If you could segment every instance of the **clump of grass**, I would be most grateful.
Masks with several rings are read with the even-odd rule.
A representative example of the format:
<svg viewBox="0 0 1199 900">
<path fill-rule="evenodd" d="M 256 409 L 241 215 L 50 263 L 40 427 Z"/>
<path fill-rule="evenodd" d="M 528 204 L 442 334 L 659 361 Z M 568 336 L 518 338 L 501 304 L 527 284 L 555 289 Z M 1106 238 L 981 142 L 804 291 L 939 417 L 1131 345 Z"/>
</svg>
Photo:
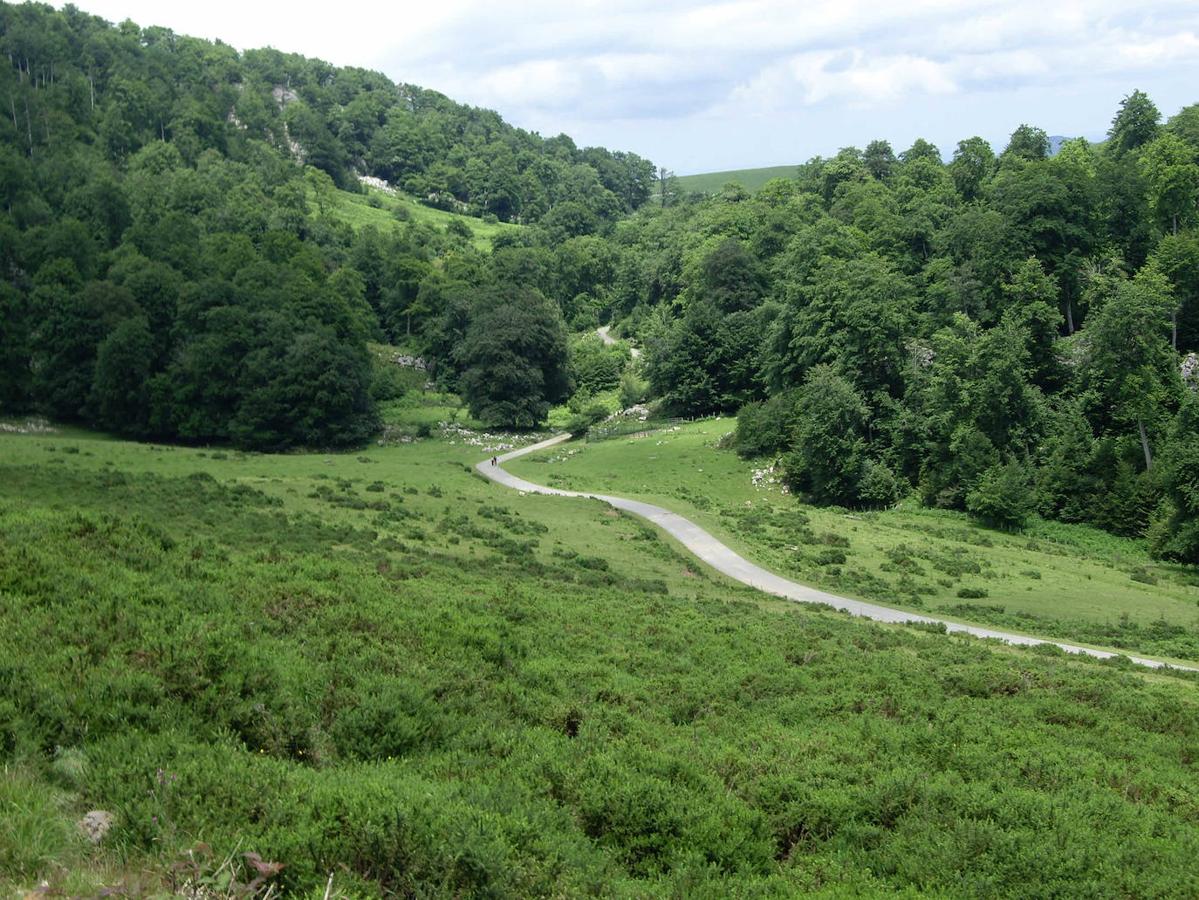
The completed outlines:
<svg viewBox="0 0 1199 900">
<path fill-rule="evenodd" d="M 819 552 L 815 558 L 815 562 L 819 565 L 824 566 L 843 565 L 847 560 L 847 556 L 843 550 L 836 548 L 829 548 Z"/>
<path fill-rule="evenodd" d="M 53 868 L 72 863 L 81 855 L 84 845 L 83 837 L 76 827 L 63 795 L 19 768 L 0 769 L 0 882 L 7 878 L 32 886 Z"/>
<path fill-rule="evenodd" d="M 1130 573 L 1130 577 L 1132 581 L 1149 585 L 1158 585 L 1158 580 L 1157 576 L 1144 567 L 1140 566 L 1133 569 Z"/>
</svg>

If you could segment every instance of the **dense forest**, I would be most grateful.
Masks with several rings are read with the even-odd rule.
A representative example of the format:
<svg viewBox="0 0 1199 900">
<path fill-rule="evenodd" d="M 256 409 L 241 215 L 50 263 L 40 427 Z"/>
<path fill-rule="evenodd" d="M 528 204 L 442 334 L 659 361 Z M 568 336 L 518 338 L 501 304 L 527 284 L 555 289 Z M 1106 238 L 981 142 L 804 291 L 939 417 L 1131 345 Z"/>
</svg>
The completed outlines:
<svg viewBox="0 0 1199 900">
<path fill-rule="evenodd" d="M 964 509 L 1000 527 L 1018 527 L 1033 513 L 1149 537 L 1156 553 L 1167 558 L 1199 562 L 1199 394 L 1199 105 L 1184 109 L 1166 123 L 1148 96 L 1134 91 L 1121 102 L 1102 146 L 1073 139 L 1051 158 L 1046 132 L 1022 125 L 998 157 L 980 137 L 960 141 L 949 164 L 924 140 L 898 155 L 882 140 L 803 165 L 794 179 L 774 180 L 753 197 L 732 185 L 719 197 L 642 214 L 617 229 L 613 242 L 621 254 L 610 305 L 647 344 L 647 373 L 654 391 L 670 407 L 685 414 L 740 410 L 736 444 L 743 454 L 777 456 L 790 487 L 818 504 L 885 505 L 916 489 L 928 505 Z"/>
<path fill-rule="evenodd" d="M 617 386 L 623 363 L 597 344 L 567 337 L 608 320 L 646 347 L 642 374 L 664 411 L 687 415 L 741 411 L 735 443 L 742 454 L 777 458 L 790 488 L 817 504 L 885 505 L 916 490 L 927 504 L 966 510 L 999 527 L 1017 527 L 1033 513 L 1148 537 L 1161 557 L 1199 562 L 1199 105 L 1164 120 L 1150 98 L 1134 90 L 1117 107 L 1106 142 L 1068 141 L 1051 157 L 1045 131 L 1022 125 L 999 155 L 978 136 L 960 141 L 948 162 L 925 140 L 898 154 L 883 140 L 811 161 L 752 195 L 735 185 L 701 199 L 654 187 L 654 167 L 640 158 L 519 131 L 495 115 L 377 75 L 269 50 L 245 51 L 126 22 L 116 27 L 71 8 L 0 5 L 0 50 L 9 57 L 0 130 L 0 320 L 0 405 L 140 436 L 268 449 L 362 444 L 377 428 L 376 400 L 388 390 L 372 370 L 367 340 L 403 344 L 427 356 L 442 387 L 463 393 L 474 416 L 489 426 L 534 427 L 566 397 L 581 401 Z M 379 177 L 443 209 L 525 223 L 480 252 L 461 230 L 411 222 L 355 231 L 329 213 L 342 189 L 360 190 L 358 176 Z"/>
<path fill-rule="evenodd" d="M 32 409 L 137 437 L 229 442 L 258 449 L 359 444 L 377 428 L 367 339 L 401 341 L 446 307 L 540 322 L 549 336 L 546 378 L 535 372 L 539 397 L 491 409 L 511 425 L 532 425 L 568 389 L 563 324 L 557 307 L 523 286 L 523 259 L 483 256 L 469 245 L 467 228 L 436 229 L 413 223 L 356 232 L 329 213 L 339 189 L 361 190 L 359 176 L 382 178 L 440 209 L 537 225 L 562 250 L 552 290 L 558 295 L 585 279 L 587 239 L 648 200 L 653 167 L 635 155 L 575 146 L 565 135 L 549 140 L 508 126 L 493 112 L 461 106 L 434 92 L 392 82 L 378 74 L 269 50 L 237 52 L 226 46 L 126 22 L 116 27 L 73 8 L 0 4 L 0 53 L 8 59 L 3 88 L 8 113 L 0 121 L 0 408 L 15 413 Z M 445 356 L 457 372 L 496 362 L 479 338 L 478 359 Z M 527 369 L 515 375 L 508 394 L 527 390 Z M 470 296 L 454 295 L 457 284 L 469 284 Z"/>
</svg>

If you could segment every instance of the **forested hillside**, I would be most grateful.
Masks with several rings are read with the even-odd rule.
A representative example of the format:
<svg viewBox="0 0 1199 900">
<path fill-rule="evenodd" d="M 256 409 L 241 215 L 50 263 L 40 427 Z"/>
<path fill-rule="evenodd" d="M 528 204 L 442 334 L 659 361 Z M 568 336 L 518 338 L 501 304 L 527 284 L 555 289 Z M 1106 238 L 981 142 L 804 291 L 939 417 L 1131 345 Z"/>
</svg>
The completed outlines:
<svg viewBox="0 0 1199 900">
<path fill-rule="evenodd" d="M 493 112 L 461 106 L 432 91 L 393 83 L 381 75 L 269 50 L 246 51 L 127 22 L 115 27 L 71 7 L 0 4 L 0 53 L 6 114 L 0 118 L 0 322 L 0 408 L 11 413 L 35 409 L 60 420 L 77 420 L 136 437 L 229 442 L 255 448 L 354 445 L 370 437 L 377 424 L 366 339 L 405 341 L 434 313 L 460 308 L 463 334 L 472 305 L 485 295 L 488 309 L 530 306 L 557 338 L 555 367 L 566 365 L 558 307 L 509 276 L 526 265 L 477 253 L 469 226 L 437 228 L 415 221 L 355 231 L 340 217 L 339 189 L 361 190 L 358 175 L 384 179 L 431 205 L 496 221 L 533 222 L 565 248 L 551 289 L 573 302 L 584 261 L 571 258 L 572 237 L 585 257 L 586 238 L 646 201 L 653 167 L 636 155 L 578 148 L 565 135 L 547 140 L 507 125 Z M 570 382 L 538 376 L 547 397 L 521 398 L 539 418 Z M 447 299 L 445 283 L 470 285 L 470 296 Z M 449 360 L 452 369 L 468 369 L 472 360 Z M 509 424 L 531 424 L 522 411 Z"/>
<path fill-rule="evenodd" d="M 998 526 L 1017 527 L 1033 512 L 1129 534 L 1148 533 L 1157 554 L 1199 562 L 1199 270 L 1199 107 L 1188 107 L 1165 124 L 1149 97 L 1135 91 L 1121 102 L 1103 148 L 1071 140 L 1051 159 L 1045 132 L 1022 125 L 998 158 L 980 137 L 960 141 L 949 164 L 925 141 L 897 155 L 884 140 L 804 165 L 795 179 L 774 180 L 753 197 L 734 187 L 706 201 L 644 211 L 616 231 L 617 272 L 610 294 L 611 309 L 647 346 L 647 371 L 653 390 L 671 410 L 686 414 L 741 410 L 736 442 L 744 454 L 780 456 L 790 486 L 817 504 L 885 505 L 916 488 L 929 505 L 965 509 Z"/>
</svg>

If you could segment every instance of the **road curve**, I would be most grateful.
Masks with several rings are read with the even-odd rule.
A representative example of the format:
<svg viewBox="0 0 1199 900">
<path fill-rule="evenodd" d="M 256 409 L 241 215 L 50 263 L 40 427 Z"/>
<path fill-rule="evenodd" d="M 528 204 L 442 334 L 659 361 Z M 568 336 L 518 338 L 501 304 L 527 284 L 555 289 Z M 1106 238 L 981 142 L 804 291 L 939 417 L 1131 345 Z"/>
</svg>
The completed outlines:
<svg viewBox="0 0 1199 900">
<path fill-rule="evenodd" d="M 597 334 L 605 345 L 612 346 L 620 343 L 610 335 L 611 324 L 597 328 L 595 333 Z M 641 350 L 629 344 L 629 348 L 632 360 L 637 360 L 641 355 Z"/>
<path fill-rule="evenodd" d="M 494 466 L 489 459 L 475 465 L 479 474 L 497 483 L 521 492 L 599 500 L 615 508 L 635 514 L 658 526 L 680 542 L 699 559 L 732 579 L 769 594 L 797 602 L 824 604 L 855 615 L 886 623 L 923 623 L 944 625 L 948 632 L 969 634 L 977 637 L 995 639 L 1014 645 L 1052 644 L 1069 653 L 1086 655 L 1102 659 L 1112 658 L 1120 654 L 1082 646 L 943 620 L 831 594 L 781 577 L 748 561 L 691 521 L 664 508 L 640 501 L 607 495 L 558 489 L 535 484 L 513 475 L 502 468 L 504 462 L 554 446 L 569 439 L 570 434 L 562 434 L 549 439 L 499 456 Z M 1156 660 L 1129 655 L 1131 661 L 1142 666 L 1161 669 L 1169 665 Z M 1169 667 L 1189 671 L 1199 671 L 1191 666 L 1173 665 Z"/>
</svg>

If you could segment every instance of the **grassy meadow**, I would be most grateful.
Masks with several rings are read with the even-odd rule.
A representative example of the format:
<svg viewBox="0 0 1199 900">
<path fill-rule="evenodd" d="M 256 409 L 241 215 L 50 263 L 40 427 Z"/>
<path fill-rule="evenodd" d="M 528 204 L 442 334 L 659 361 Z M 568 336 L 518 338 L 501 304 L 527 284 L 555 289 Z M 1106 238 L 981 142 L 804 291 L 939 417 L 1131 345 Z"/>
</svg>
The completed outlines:
<svg viewBox="0 0 1199 900">
<path fill-rule="evenodd" d="M 402 193 L 390 194 L 373 187 L 366 187 L 364 194 L 333 189 L 330 213 L 335 219 L 346 223 L 356 230 L 370 225 L 383 232 L 409 220 L 419 224 L 427 224 L 442 230 L 455 221 L 464 224 L 472 233 L 472 242 L 477 249 L 490 250 L 494 237 L 504 232 L 519 229 L 518 225 L 502 222 L 488 222 L 476 217 L 462 215 L 429 207 Z M 314 194 L 310 189 L 309 200 L 315 206 Z"/>
<path fill-rule="evenodd" d="M 1199 660 L 1199 571 L 1151 560 L 1143 544 L 1085 526 L 1039 521 L 1015 535 L 982 527 L 960 513 L 926 509 L 911 501 L 882 512 L 807 507 L 784 493 L 769 461 L 746 461 L 717 444 L 735 425 L 735 419 L 708 419 L 636 437 L 587 443 L 578 441 L 508 464 L 515 474 L 556 487 L 609 492 L 654 502 L 688 516 L 743 554 L 776 572 L 829 590 L 898 607 L 968 621 L 1192 662 Z"/>
<path fill-rule="evenodd" d="M 778 166 L 733 170 L 677 176 L 678 188 L 687 193 L 715 194 L 719 192 L 729 182 L 738 183 L 752 193 L 758 191 L 767 181 L 777 178 L 795 178 L 797 170 L 797 165 Z"/>
<path fill-rule="evenodd" d="M 321 898 L 332 873 L 333 896 L 765 896 L 928 895 L 1184 897 L 1197 894 L 1199 715 L 1194 683 L 1176 676 L 867 622 L 754 594 L 706 572 L 645 524 L 591 501 L 520 495 L 479 479 L 469 466 L 513 439 L 423 426 L 453 410 L 433 394 L 390 405 L 393 438 L 356 452 L 273 455 L 131 443 L 72 429 L 0 436 L 0 895 L 47 883 L 46 892 L 91 896 L 104 887 L 135 894 L 226 891 L 253 883 L 251 852 L 285 867 L 253 888 Z M 599 481 L 621 453 L 612 489 L 642 478 L 643 495 L 685 507 L 652 456 L 671 452 L 694 473 L 687 505 L 716 530 L 725 500 L 742 504 L 721 529 L 751 545 L 741 513 L 786 499 L 740 487 L 744 464 L 708 446 L 728 424 L 711 421 L 641 442 L 566 446 L 570 461 L 514 465 L 530 477 Z M 113 812 L 114 830 L 95 848 L 82 839 L 73 822 L 91 808 Z M 826 544 L 862 559 L 876 523 L 846 519 L 850 545 Z M 941 547 L 952 538 L 913 529 L 907 543 Z M 901 513 L 937 529 L 964 530 L 963 522 Z M 1076 563 L 1103 571 L 1102 546 Z M 1159 582 L 1156 601 L 1169 613 L 1173 589 Z M 833 513 L 809 525 L 819 535 L 833 532 Z M 1032 563 L 1054 584 L 1047 550 Z M 998 535 L 984 557 L 1000 571 Z"/>
</svg>

